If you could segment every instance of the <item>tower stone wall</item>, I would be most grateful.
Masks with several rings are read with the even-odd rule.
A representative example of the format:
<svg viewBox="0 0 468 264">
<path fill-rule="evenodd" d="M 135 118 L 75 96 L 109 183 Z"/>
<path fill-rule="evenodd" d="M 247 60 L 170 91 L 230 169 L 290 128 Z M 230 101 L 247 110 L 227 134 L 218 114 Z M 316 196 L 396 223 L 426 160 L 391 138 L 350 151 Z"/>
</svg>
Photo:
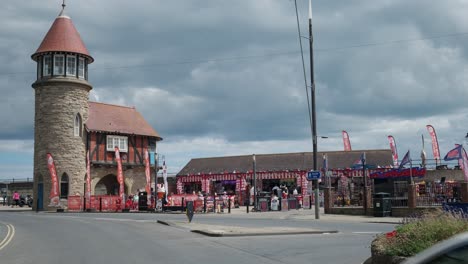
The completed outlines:
<svg viewBox="0 0 468 264">
<path fill-rule="evenodd" d="M 69 184 L 69 195 L 83 195 L 84 177 L 86 173 L 86 132 L 84 129 L 84 124 L 88 118 L 88 102 L 89 92 L 92 88 L 87 81 L 61 77 L 57 77 L 39 81 L 33 84 L 35 91 L 35 116 L 34 171 L 34 198 L 37 202 L 38 188 L 38 184 L 42 177 L 43 189 L 43 206 L 45 211 L 54 209 L 48 207 L 51 184 L 51 179 L 47 164 L 46 154 L 50 153 L 54 159 L 59 185 L 62 176 L 65 172 L 68 176 Z M 78 113 L 81 117 L 81 136 L 74 136 L 74 130 L 75 118 Z"/>
</svg>

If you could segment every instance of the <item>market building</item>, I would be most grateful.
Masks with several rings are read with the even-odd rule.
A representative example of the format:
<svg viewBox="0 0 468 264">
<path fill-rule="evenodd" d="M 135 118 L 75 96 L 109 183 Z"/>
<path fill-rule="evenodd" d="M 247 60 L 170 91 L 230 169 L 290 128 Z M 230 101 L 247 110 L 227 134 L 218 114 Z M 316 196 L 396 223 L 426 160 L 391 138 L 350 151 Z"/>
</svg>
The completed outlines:
<svg viewBox="0 0 468 264">
<path fill-rule="evenodd" d="M 48 201 L 52 185 L 59 185 L 61 202 L 66 208 L 69 196 L 83 197 L 87 186 L 85 180 L 87 172 L 86 152 L 90 152 L 91 178 L 91 193 L 114 195 L 118 190 L 116 165 L 114 147 L 119 146 L 125 178 L 125 194 L 134 193 L 137 188 L 144 188 L 145 176 L 145 169 L 143 161 L 144 150 L 148 148 L 156 151 L 156 142 L 163 140 L 135 108 L 93 102 L 89 102 L 89 93 L 93 86 L 88 81 L 89 66 L 94 60 L 83 42 L 70 17 L 65 14 L 65 5 L 36 51 L 31 57 L 37 64 L 37 80 L 32 84 L 35 94 L 34 179 L 34 210 L 51 210 Z M 51 181 L 48 154 L 52 155 L 56 170 L 57 180 Z"/>
<path fill-rule="evenodd" d="M 244 204 L 247 196 L 246 189 L 253 185 L 254 175 L 257 181 L 256 185 L 259 192 L 270 192 L 275 185 L 284 185 L 291 189 L 296 188 L 299 193 L 304 193 L 311 187 L 306 178 L 307 172 L 313 169 L 313 152 L 302 152 L 298 153 L 268 154 L 252 155 L 192 159 L 177 175 L 177 194 L 189 193 L 187 194 L 202 192 L 210 195 L 225 193 L 236 195 L 240 204 Z M 363 170 L 353 168 L 360 160 L 362 154 L 366 153 L 366 162 L 370 172 L 386 170 L 392 167 L 392 155 L 391 150 L 356 150 L 354 151 L 339 151 L 317 152 L 317 158 L 318 162 L 317 167 L 322 169 L 326 158 L 328 166 L 326 176 L 322 182 L 322 186 L 328 181 L 332 184 L 337 184 L 337 179 L 343 176 L 356 178 L 356 182 L 362 178 Z"/>
</svg>

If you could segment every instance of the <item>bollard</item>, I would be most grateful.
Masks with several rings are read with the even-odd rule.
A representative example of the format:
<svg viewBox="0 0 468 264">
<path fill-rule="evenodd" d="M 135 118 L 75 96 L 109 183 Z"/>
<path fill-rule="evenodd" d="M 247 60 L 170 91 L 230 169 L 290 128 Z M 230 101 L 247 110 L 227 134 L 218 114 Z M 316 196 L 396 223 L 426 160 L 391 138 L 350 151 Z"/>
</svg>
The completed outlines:
<svg viewBox="0 0 468 264">
<path fill-rule="evenodd" d="M 230 215 L 231 211 L 231 200 L 232 199 L 228 198 L 228 202 L 229 200 L 228 205 L 228 212 Z"/>
<path fill-rule="evenodd" d="M 204 200 L 204 208 L 203 209 L 205 214 L 207 210 L 207 198 L 205 195 Z"/>
<path fill-rule="evenodd" d="M 247 200 L 246 213 L 249 213 L 249 208 L 250 200 L 250 196 Z"/>
<path fill-rule="evenodd" d="M 99 212 L 102 212 L 102 197 L 100 197 L 99 200 Z"/>
<path fill-rule="evenodd" d="M 313 208 L 312 207 L 312 195 L 308 196 L 310 197 L 309 202 L 310 200 L 309 205 L 309 209 Z"/>
<path fill-rule="evenodd" d="M 86 212 L 86 197 L 84 197 L 83 211 L 84 212 Z"/>
<path fill-rule="evenodd" d="M 214 196 L 213 204 L 214 203 L 213 209 L 213 213 L 216 213 L 216 196 Z"/>
<path fill-rule="evenodd" d="M 183 196 L 182 198 L 182 212 L 186 211 L 185 210 L 185 200 Z"/>
<path fill-rule="evenodd" d="M 39 199 L 36 199 L 36 213 L 39 212 Z"/>
<path fill-rule="evenodd" d="M 280 196 L 278 199 L 279 203 L 278 204 L 278 211 L 281 211 L 282 209 L 282 199 Z"/>
</svg>

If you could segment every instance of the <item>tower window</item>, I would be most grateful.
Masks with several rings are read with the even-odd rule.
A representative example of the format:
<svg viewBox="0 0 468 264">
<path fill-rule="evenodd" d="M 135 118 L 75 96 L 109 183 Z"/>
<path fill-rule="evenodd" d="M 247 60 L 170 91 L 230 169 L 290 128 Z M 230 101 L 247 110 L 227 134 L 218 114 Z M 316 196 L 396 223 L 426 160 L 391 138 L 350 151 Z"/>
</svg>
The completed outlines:
<svg viewBox="0 0 468 264">
<path fill-rule="evenodd" d="M 68 198 L 69 192 L 69 182 L 68 175 L 65 173 L 64 173 L 61 178 L 60 187 L 60 198 Z"/>
<path fill-rule="evenodd" d="M 83 136 L 82 135 L 82 128 L 81 130 L 82 125 L 81 125 L 82 123 L 80 114 L 78 114 L 75 116 L 74 125 L 74 136 L 79 137 Z"/>
<path fill-rule="evenodd" d="M 39 58 L 37 65 L 37 79 L 40 79 L 42 76 L 42 58 Z"/>
<path fill-rule="evenodd" d="M 43 76 L 50 76 L 52 73 L 52 60 L 51 55 L 45 55 L 43 61 Z"/>
<path fill-rule="evenodd" d="M 76 76 L 76 57 L 71 55 L 69 56 L 67 56 L 67 76 Z"/>
<path fill-rule="evenodd" d="M 54 55 L 54 75 L 64 75 L 64 55 Z"/>
<path fill-rule="evenodd" d="M 78 61 L 78 76 L 80 79 L 84 79 L 85 77 L 85 59 L 80 57 Z"/>
</svg>

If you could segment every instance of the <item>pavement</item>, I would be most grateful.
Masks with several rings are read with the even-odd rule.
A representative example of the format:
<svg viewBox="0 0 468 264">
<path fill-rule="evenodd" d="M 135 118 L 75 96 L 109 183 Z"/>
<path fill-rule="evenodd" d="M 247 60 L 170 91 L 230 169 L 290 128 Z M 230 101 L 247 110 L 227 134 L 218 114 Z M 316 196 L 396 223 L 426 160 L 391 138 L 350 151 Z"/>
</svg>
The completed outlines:
<svg viewBox="0 0 468 264">
<path fill-rule="evenodd" d="M 16 206 L 12 208 L 11 206 L 5 205 L 0 204 L 0 212 L 19 212 L 28 211 L 32 211 L 32 208 L 28 207 L 29 206 L 24 206 L 22 207 Z"/>
<path fill-rule="evenodd" d="M 185 229 L 195 233 L 213 237 L 248 236 L 275 235 L 288 235 L 311 234 L 323 234 L 338 233 L 338 230 L 315 229 L 309 228 L 281 227 L 266 227 L 256 228 L 228 225 L 210 225 L 185 221 L 161 220 L 157 220 L 159 224 L 167 225 L 176 228 Z M 232 209 L 230 214 L 226 212 L 219 214 L 202 214 L 206 217 L 224 215 L 231 218 L 240 217 L 250 219 L 269 219 L 319 221 L 329 222 L 334 221 L 338 222 L 359 223 L 373 223 L 400 224 L 404 218 L 392 217 L 353 216 L 351 215 L 336 215 L 324 214 L 322 207 L 319 216 L 319 220 L 315 219 L 315 210 L 304 209 L 285 211 L 255 212 L 246 213 L 245 206 L 240 208 Z"/>
</svg>

